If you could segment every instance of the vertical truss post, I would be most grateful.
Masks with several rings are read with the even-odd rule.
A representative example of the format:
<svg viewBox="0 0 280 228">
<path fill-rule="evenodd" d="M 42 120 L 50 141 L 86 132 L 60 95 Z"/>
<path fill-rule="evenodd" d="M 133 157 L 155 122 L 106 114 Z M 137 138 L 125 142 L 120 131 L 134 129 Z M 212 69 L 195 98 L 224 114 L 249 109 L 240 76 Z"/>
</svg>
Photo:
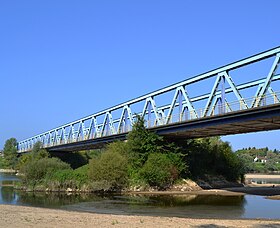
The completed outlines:
<svg viewBox="0 0 280 228">
<path fill-rule="evenodd" d="M 109 134 L 109 129 L 110 131 L 109 126 L 109 117 L 106 118 L 105 127 L 105 136 L 108 136 Z"/>
<path fill-rule="evenodd" d="M 128 128 L 128 111 L 126 108 L 124 115 L 124 132 L 127 132 Z"/>
<path fill-rule="evenodd" d="M 64 144 L 68 142 L 67 141 L 66 130 L 64 126 L 62 130 L 63 132 L 63 138 Z"/>
<path fill-rule="evenodd" d="M 149 100 L 147 105 L 149 106 L 147 107 L 148 111 L 148 127 L 151 127 L 151 113 L 152 107 L 150 106 L 152 106 L 150 101 Z"/>
<path fill-rule="evenodd" d="M 186 105 L 183 109 L 183 113 L 181 114 L 185 113 L 185 121 L 189 119 L 192 119 L 193 112 L 192 114 L 193 111 L 189 111 L 189 109 Z"/>
<path fill-rule="evenodd" d="M 183 121 L 182 120 L 182 114 L 183 116 L 182 109 L 183 111 L 182 104 L 182 95 L 183 95 L 181 90 L 179 90 L 178 93 L 179 108 L 179 122 Z"/>
<path fill-rule="evenodd" d="M 220 107 L 219 112 L 220 114 L 224 114 L 225 112 L 225 77 L 223 74 L 221 77 L 220 88 L 221 86 L 221 90 L 220 105 L 219 103 Z"/>
<path fill-rule="evenodd" d="M 82 138 L 83 140 L 88 139 L 87 130 L 85 126 L 85 122 L 84 124 L 85 121 L 82 121 L 82 127 L 83 137 Z"/>
<path fill-rule="evenodd" d="M 72 142 L 74 142 L 76 137 L 74 125 L 72 123 L 71 127 L 71 131 L 72 135 L 71 134 L 72 138 L 71 136 L 72 139 Z"/>
</svg>

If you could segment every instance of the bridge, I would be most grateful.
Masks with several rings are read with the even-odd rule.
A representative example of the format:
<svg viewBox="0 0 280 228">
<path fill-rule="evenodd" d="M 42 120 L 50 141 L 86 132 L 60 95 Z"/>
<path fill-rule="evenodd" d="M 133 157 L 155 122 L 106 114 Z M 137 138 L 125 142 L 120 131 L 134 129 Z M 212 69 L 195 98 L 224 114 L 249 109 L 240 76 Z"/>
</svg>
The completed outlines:
<svg viewBox="0 0 280 228">
<path fill-rule="evenodd" d="M 178 137 L 193 138 L 245 133 L 280 129 L 280 73 L 279 69 L 280 47 L 272 49 L 221 67 L 147 94 L 96 113 L 18 142 L 18 153 L 30 152 L 37 141 L 42 142 L 43 147 L 51 151 L 74 151 L 86 149 L 97 148 L 115 140 L 124 140 L 127 133 L 131 130 L 137 115 L 142 115 L 145 119 L 147 128 L 161 135 L 173 138 Z"/>
</svg>

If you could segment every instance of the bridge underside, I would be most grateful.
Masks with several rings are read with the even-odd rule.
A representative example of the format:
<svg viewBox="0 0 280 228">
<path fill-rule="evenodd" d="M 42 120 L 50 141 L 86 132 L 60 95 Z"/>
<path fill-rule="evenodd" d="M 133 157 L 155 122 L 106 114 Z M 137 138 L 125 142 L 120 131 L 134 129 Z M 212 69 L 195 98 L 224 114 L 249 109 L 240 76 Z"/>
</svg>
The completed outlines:
<svg viewBox="0 0 280 228">
<path fill-rule="evenodd" d="M 280 129 L 280 109 L 279 105 L 269 107 L 265 110 L 262 108 L 256 108 L 250 112 L 246 111 L 240 111 L 223 115 L 212 117 L 202 119 L 198 121 L 194 121 L 183 124 L 176 126 L 172 126 L 171 128 L 157 131 L 159 134 L 166 136 L 170 138 L 199 138 L 215 136 L 220 136 L 237 134 L 257 132 L 264 131 L 275 130 Z"/>
<path fill-rule="evenodd" d="M 191 120 L 183 122 L 152 128 L 150 130 L 155 132 L 170 139 L 184 138 L 185 139 L 198 138 L 227 135 L 274 130 L 280 129 L 280 104 L 270 105 L 270 106 L 255 108 L 248 110 L 243 110 L 230 113 L 207 117 L 201 119 Z M 126 132 L 121 134 L 113 135 L 105 137 L 93 139 L 61 145 L 48 148 L 48 151 L 59 151 L 63 152 L 93 149 L 100 148 L 109 143 L 118 140 L 126 140 Z"/>
</svg>

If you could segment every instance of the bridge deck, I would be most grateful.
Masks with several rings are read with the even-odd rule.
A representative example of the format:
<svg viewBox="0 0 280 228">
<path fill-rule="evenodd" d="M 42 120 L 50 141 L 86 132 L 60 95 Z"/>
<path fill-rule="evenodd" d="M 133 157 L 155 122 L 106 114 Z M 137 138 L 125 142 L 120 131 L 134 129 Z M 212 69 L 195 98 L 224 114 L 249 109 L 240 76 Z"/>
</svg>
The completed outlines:
<svg viewBox="0 0 280 228">
<path fill-rule="evenodd" d="M 158 127 L 150 128 L 150 130 L 168 138 L 182 138 L 186 139 L 195 138 L 200 138 L 212 136 L 217 136 L 255 132 L 280 129 L 280 104 L 270 105 L 270 106 L 254 108 L 249 110 L 244 110 L 198 119 L 176 123 Z M 102 147 L 106 144 L 118 140 L 125 140 L 127 133 L 123 133 L 105 137 L 87 140 L 49 147 L 48 151 L 76 151 L 81 150 L 94 149 Z"/>
</svg>

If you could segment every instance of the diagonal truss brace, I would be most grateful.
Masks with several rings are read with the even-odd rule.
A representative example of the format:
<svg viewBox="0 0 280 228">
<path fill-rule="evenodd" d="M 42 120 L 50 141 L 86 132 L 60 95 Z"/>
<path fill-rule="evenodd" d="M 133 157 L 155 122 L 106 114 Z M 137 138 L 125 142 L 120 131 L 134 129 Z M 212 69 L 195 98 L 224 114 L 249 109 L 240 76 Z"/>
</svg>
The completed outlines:
<svg viewBox="0 0 280 228">
<path fill-rule="evenodd" d="M 107 112 L 105 116 L 103 124 L 101 130 L 100 134 L 102 135 L 100 136 L 105 136 L 109 134 L 115 134 L 115 132 L 113 124 L 113 118 L 111 113 L 109 112 Z"/>
<path fill-rule="evenodd" d="M 97 126 L 97 122 L 96 117 L 93 116 L 90 121 L 90 125 L 89 126 L 87 139 L 90 139 L 88 138 L 92 135 L 93 138 L 98 137 L 100 132 L 99 133 L 99 128 Z"/>
<path fill-rule="evenodd" d="M 274 77 L 275 71 L 276 73 L 278 66 L 279 68 L 280 60 L 280 54 L 279 52 L 276 56 L 271 68 L 261 89 L 258 91 L 254 100 L 252 103 L 251 107 L 258 107 L 262 99 L 262 98 L 265 94 L 269 88 L 271 82 L 273 77 Z"/>
<path fill-rule="evenodd" d="M 161 123 L 161 119 L 160 119 L 159 115 L 154 99 L 151 97 L 149 97 L 145 100 L 145 104 L 143 109 L 142 116 L 145 116 L 147 112 L 148 114 L 148 127 L 151 123 L 151 113 L 153 112 L 155 116 L 155 120 L 157 123 Z"/>
<path fill-rule="evenodd" d="M 206 105 L 203 113 L 203 117 L 206 117 L 209 111 L 210 110 L 211 110 L 210 106 L 212 105 L 215 98 L 216 98 L 216 94 L 221 81 L 227 81 L 238 100 L 245 108 L 246 109 L 248 109 L 248 106 L 245 100 L 241 95 L 234 83 L 232 79 L 226 71 L 219 73 L 217 77 L 211 92 Z M 221 99 L 225 99 L 225 97 L 221 95 Z M 224 91 L 221 91 L 221 94 L 224 94 Z M 224 100 L 223 102 L 222 100 L 222 104 L 225 104 Z M 226 87 L 222 86 L 222 90 L 223 89 Z"/>
<path fill-rule="evenodd" d="M 121 117 L 118 125 L 117 132 L 119 133 L 121 132 L 121 128 L 124 126 L 125 130 L 124 128 L 125 133 L 128 129 L 127 130 L 128 124 L 128 120 L 130 120 L 130 126 L 134 125 L 133 124 L 133 119 L 131 109 L 128 105 L 125 105 L 122 111 Z"/>
<path fill-rule="evenodd" d="M 179 110 L 180 120 L 182 116 L 185 109 L 188 109 L 189 112 L 197 118 L 198 117 L 196 111 L 193 106 L 187 93 L 183 86 L 181 86 L 176 89 L 176 90 L 171 104 L 169 110 L 165 123 L 166 124 L 170 123 L 171 117 L 177 102 L 177 98 L 179 98 Z M 182 106 L 182 102 L 183 104 L 182 98 L 183 96 L 185 100 L 185 104 L 183 108 Z"/>
</svg>

